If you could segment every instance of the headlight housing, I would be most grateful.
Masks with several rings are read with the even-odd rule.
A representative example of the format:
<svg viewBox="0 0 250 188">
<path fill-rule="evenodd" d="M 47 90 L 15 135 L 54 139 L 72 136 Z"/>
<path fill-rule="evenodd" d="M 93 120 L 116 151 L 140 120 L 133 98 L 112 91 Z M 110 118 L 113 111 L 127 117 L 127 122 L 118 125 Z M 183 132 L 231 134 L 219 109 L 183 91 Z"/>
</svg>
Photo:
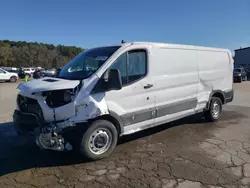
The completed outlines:
<svg viewBox="0 0 250 188">
<path fill-rule="evenodd" d="M 72 92 L 68 91 L 70 90 L 65 90 L 63 94 L 63 98 L 65 103 L 70 103 L 72 100 L 72 96 L 73 96 Z"/>
<path fill-rule="evenodd" d="M 73 90 L 71 89 L 67 89 L 65 90 L 57 90 L 53 91 L 43 92 L 43 96 L 47 99 L 45 99 L 47 105 L 51 108 L 56 108 L 62 106 L 63 106 L 71 102 L 72 102 L 73 94 Z"/>
</svg>

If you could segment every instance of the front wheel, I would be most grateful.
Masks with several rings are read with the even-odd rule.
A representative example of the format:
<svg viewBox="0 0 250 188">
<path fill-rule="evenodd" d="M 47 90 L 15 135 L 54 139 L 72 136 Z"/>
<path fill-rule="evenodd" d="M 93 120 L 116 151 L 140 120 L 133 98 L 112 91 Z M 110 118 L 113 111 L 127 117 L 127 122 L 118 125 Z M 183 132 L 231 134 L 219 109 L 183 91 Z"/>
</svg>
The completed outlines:
<svg viewBox="0 0 250 188">
<path fill-rule="evenodd" d="M 111 122 L 104 120 L 98 120 L 93 122 L 89 128 L 87 129 L 83 135 L 80 147 L 80 151 L 83 156 L 90 160 L 98 160 L 106 157 L 110 155 L 114 149 L 117 143 L 118 135 L 117 129 L 116 128 Z"/>
<path fill-rule="evenodd" d="M 13 75 L 10 79 L 10 82 L 15 83 L 17 80 L 18 79 L 14 76 Z"/>
<path fill-rule="evenodd" d="M 212 97 L 211 102 L 210 100 L 210 105 L 208 110 L 204 112 L 204 115 L 207 120 L 211 122 L 214 122 L 218 120 L 220 116 L 222 109 L 222 102 L 220 98 L 216 97 Z"/>
</svg>

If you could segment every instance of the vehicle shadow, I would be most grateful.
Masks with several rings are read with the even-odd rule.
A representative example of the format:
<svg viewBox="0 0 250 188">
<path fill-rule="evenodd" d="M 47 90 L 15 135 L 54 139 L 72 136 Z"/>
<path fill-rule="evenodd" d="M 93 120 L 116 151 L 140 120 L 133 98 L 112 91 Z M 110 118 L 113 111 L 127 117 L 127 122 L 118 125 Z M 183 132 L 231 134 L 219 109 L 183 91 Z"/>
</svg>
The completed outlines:
<svg viewBox="0 0 250 188">
<path fill-rule="evenodd" d="M 0 176 L 2 176 L 11 173 L 34 168 L 62 166 L 71 165 L 90 162 L 84 159 L 83 159 L 79 152 L 74 150 L 69 152 L 63 152 L 65 153 L 43 150 L 39 149 L 36 145 L 34 141 L 34 137 L 29 135 L 18 136 L 15 131 L 12 123 L 4 123 L 0 125 Z M 190 116 L 190 117 L 166 124 L 152 128 L 123 137 L 120 140 L 118 144 L 121 145 L 125 144 L 128 142 L 152 135 L 157 133 L 168 129 L 177 126 L 185 124 L 185 125 L 192 124 L 203 124 L 207 122 L 199 113 L 198 115 Z M 235 118 L 230 114 L 224 117 L 224 119 L 231 118 L 229 117 Z M 4 125 L 5 128 L 1 129 Z M 223 116 L 222 119 L 223 122 Z"/>
<path fill-rule="evenodd" d="M 15 172 L 38 167 L 49 167 L 71 165 L 90 162 L 84 159 L 83 159 L 79 152 L 75 150 L 68 152 L 63 152 L 65 153 L 43 150 L 39 149 L 36 145 L 34 141 L 34 137 L 30 135 L 24 135 L 18 136 L 11 122 L 7 123 L 0 124 L 0 176 Z M 157 133 L 165 130 L 172 127 L 180 125 L 184 123 L 201 123 L 205 121 L 196 115 L 196 116 L 183 119 L 183 120 L 178 121 L 148 129 L 137 133 L 122 137 L 118 144 L 124 144 L 127 142 L 135 140 Z"/>
</svg>

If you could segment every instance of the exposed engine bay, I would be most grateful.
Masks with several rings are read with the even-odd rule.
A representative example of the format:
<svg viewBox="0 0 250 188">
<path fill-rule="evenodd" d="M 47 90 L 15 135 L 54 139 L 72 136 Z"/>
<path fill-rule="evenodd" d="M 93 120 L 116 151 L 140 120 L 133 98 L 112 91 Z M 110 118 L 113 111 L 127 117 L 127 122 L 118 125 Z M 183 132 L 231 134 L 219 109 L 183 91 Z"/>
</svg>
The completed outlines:
<svg viewBox="0 0 250 188">
<path fill-rule="evenodd" d="M 73 97 L 74 97 L 77 89 L 67 89 L 63 90 L 59 90 L 53 91 L 42 92 L 42 96 L 46 98 L 46 104 L 51 108 L 56 108 L 67 104 L 71 102 Z"/>
<path fill-rule="evenodd" d="M 82 82 L 74 80 L 65 80 L 57 78 L 45 78 L 43 79 L 39 79 L 19 85 L 18 89 L 21 90 L 17 97 L 17 108 L 14 113 L 13 118 L 15 123 L 23 129 L 23 132 L 27 132 L 36 136 L 36 143 L 40 148 L 59 151 L 68 150 L 72 150 L 72 145 L 64 138 L 65 128 L 74 127 L 78 124 L 82 124 L 88 121 L 88 119 L 94 118 L 102 114 L 108 113 L 106 103 L 102 95 L 94 96 L 88 95 L 92 87 L 86 88 L 87 86 Z M 98 78 L 94 77 L 93 81 L 88 83 L 94 83 Z M 100 110 L 100 104 L 102 107 L 103 111 Z M 46 82 L 50 82 L 49 86 Z"/>
<path fill-rule="evenodd" d="M 67 150 L 71 150 L 72 148 L 71 144 L 66 141 L 61 134 L 62 129 L 57 125 L 61 122 L 66 120 L 57 119 L 56 113 L 56 109 L 64 106 L 72 102 L 75 98 L 80 90 L 82 86 L 81 82 L 72 89 L 64 88 L 66 89 L 32 92 L 30 96 L 29 94 L 26 96 L 18 93 L 17 100 L 17 105 L 21 114 L 25 116 L 26 114 L 27 119 L 25 119 L 25 124 L 29 124 L 26 122 L 30 122 L 29 126 L 26 125 L 27 131 L 32 132 L 36 137 L 36 143 L 40 148 L 60 151 Z M 43 106 L 48 108 L 52 111 L 53 117 L 50 122 L 45 120 L 43 110 Z M 57 79 L 45 79 L 38 81 L 53 82 L 61 82 Z M 34 116 L 35 122 L 31 122 L 31 118 L 29 118 Z"/>
</svg>

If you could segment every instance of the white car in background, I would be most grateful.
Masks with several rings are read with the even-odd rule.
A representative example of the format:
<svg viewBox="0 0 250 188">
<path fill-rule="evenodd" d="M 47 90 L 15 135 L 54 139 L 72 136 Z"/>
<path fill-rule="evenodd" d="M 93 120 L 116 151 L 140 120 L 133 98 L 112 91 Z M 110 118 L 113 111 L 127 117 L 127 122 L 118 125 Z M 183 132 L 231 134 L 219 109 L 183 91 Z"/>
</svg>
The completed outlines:
<svg viewBox="0 0 250 188">
<path fill-rule="evenodd" d="M 13 83 L 17 81 L 18 77 L 18 74 L 16 73 L 9 72 L 5 70 L 0 68 L 0 81 L 9 81 Z"/>
<path fill-rule="evenodd" d="M 35 70 L 34 68 L 23 68 L 24 73 L 30 77 L 32 77 L 33 74 Z"/>
</svg>

